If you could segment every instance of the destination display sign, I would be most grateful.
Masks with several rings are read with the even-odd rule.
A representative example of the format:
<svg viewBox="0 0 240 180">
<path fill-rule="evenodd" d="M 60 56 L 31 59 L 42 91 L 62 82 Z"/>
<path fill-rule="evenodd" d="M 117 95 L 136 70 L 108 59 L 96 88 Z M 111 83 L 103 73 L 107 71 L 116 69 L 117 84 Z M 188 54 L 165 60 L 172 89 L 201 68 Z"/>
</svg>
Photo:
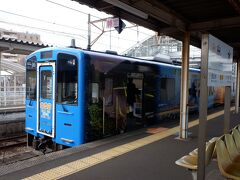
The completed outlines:
<svg viewBox="0 0 240 180">
<path fill-rule="evenodd" d="M 232 82 L 232 78 L 233 64 L 232 66 L 233 58 L 233 48 L 228 45 L 215 37 L 211 35 L 209 35 L 209 44 L 208 63 L 208 86 L 231 86 Z"/>
</svg>

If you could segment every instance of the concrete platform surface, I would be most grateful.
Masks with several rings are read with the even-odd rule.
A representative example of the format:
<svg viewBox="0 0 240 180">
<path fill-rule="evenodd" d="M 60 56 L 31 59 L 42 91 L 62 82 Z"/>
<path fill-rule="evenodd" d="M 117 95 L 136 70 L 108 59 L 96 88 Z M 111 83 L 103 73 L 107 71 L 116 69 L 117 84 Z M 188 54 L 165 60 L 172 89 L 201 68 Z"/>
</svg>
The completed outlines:
<svg viewBox="0 0 240 180">
<path fill-rule="evenodd" d="M 133 132 L 124 134 L 117 136 L 90 143 L 74 148 L 49 154 L 10 165 L 4 167 L 0 167 L 0 179 L 58 179 L 62 179 L 113 180 L 123 179 L 130 180 L 153 180 L 157 179 L 170 180 L 181 179 L 188 180 L 192 179 L 191 173 L 187 170 L 179 166 L 175 165 L 175 161 L 188 153 L 197 147 L 198 139 L 197 140 L 198 130 L 198 120 L 193 120 L 189 124 L 191 135 L 187 140 L 178 140 L 176 135 L 179 130 L 178 125 L 171 127 L 164 127 L 160 125 L 155 127 L 148 128 Z M 207 128 L 207 139 L 218 136 L 223 135 L 223 110 L 208 116 Z M 212 161 L 210 165 L 206 169 L 206 179 L 219 180 L 223 179 L 219 172 L 216 161 Z M 239 115 L 231 113 L 231 128 L 240 123 Z"/>
</svg>

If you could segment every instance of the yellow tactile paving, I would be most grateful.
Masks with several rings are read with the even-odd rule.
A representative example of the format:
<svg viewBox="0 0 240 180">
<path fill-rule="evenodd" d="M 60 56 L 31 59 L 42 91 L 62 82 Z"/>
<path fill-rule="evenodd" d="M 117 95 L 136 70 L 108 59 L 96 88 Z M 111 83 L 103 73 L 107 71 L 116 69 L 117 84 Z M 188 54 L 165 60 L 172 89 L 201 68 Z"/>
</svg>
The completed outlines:
<svg viewBox="0 0 240 180">
<path fill-rule="evenodd" d="M 81 170 L 86 168 L 90 166 L 90 164 L 88 164 L 79 160 L 75 161 L 72 162 L 67 164 L 68 167 L 78 170 Z"/>
<path fill-rule="evenodd" d="M 131 150 L 137 149 L 136 148 L 136 147 L 128 143 L 129 144 L 126 144 L 122 145 L 122 146 L 127 148 Z"/>
<path fill-rule="evenodd" d="M 148 144 L 151 139 L 151 137 L 147 136 L 149 137 L 146 137 L 136 141 L 138 143 L 139 142 L 143 144 Z"/>
<path fill-rule="evenodd" d="M 42 176 L 41 176 L 38 174 L 35 175 L 30 177 L 29 176 L 28 180 L 42 180 L 43 179 Z"/>
<path fill-rule="evenodd" d="M 113 150 L 114 149 L 110 149 L 103 152 L 109 155 L 109 156 L 114 157 L 121 155 L 123 153 Z"/>
<path fill-rule="evenodd" d="M 72 174 L 78 172 L 82 170 L 90 167 L 108 160 L 126 153 L 138 148 L 142 147 L 153 142 L 157 141 L 174 134 L 178 132 L 179 131 L 179 127 L 173 127 L 175 128 L 168 129 L 164 129 L 164 131 L 158 132 L 154 134 L 144 138 L 136 140 L 126 144 L 121 145 L 117 147 L 98 153 L 91 156 L 80 159 L 66 164 L 43 172 L 24 179 L 31 180 L 54 179 L 58 179 Z M 210 120 L 219 116 L 223 114 L 224 112 L 225 111 L 222 111 L 209 115 L 207 119 Z M 198 119 L 189 123 L 189 128 L 198 125 L 199 121 Z M 232 111 L 235 108 L 231 108 Z"/>
<path fill-rule="evenodd" d="M 130 151 L 130 149 L 123 146 L 119 146 L 112 149 L 121 153 L 125 153 Z"/>
<path fill-rule="evenodd" d="M 139 148 L 143 146 L 145 144 L 137 142 L 136 142 L 132 142 L 128 144 L 132 145 L 135 149 L 138 148 Z"/>
<path fill-rule="evenodd" d="M 93 165 L 98 164 L 101 160 L 95 158 L 91 156 L 81 159 L 82 162 Z"/>
<path fill-rule="evenodd" d="M 48 172 L 44 172 L 41 174 L 43 175 L 39 174 L 44 177 L 43 179 L 45 178 L 49 178 L 49 174 L 50 175 L 50 179 L 56 179 L 63 176 L 64 174 L 68 175 L 66 174 L 72 174 L 70 173 L 74 170 L 72 168 L 66 165 L 65 166 L 61 166 L 47 171 Z"/>
<path fill-rule="evenodd" d="M 146 145 L 148 143 L 144 140 L 135 140 L 137 141 L 133 141 L 132 144 L 136 144 L 135 145 L 140 147 Z"/>
<path fill-rule="evenodd" d="M 93 157 L 102 161 L 105 161 L 114 157 L 115 156 L 112 156 L 105 152 L 100 152 L 102 153 L 98 153 L 92 156 Z"/>
<path fill-rule="evenodd" d="M 52 180 L 60 178 L 69 174 L 72 174 L 73 170 L 72 168 L 67 166 L 66 164 L 65 166 L 61 166 L 54 168 L 50 170 L 45 171 L 41 173 L 35 175 L 29 178 L 34 179 L 41 179 L 41 180 L 45 179 Z"/>
</svg>

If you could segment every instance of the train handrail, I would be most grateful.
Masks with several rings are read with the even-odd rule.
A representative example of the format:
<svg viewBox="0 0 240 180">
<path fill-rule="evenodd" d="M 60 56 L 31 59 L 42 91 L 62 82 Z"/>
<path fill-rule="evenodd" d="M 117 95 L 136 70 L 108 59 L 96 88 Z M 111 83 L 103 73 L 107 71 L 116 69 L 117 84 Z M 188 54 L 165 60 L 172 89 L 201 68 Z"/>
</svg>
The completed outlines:
<svg viewBox="0 0 240 180">
<path fill-rule="evenodd" d="M 29 127 L 26 127 L 25 130 L 29 131 L 33 131 L 35 130 Z"/>
<path fill-rule="evenodd" d="M 34 106 L 28 105 L 25 107 L 30 108 L 36 108 Z"/>
<path fill-rule="evenodd" d="M 64 138 L 60 138 L 61 140 L 69 143 L 73 143 L 75 141 L 73 140 Z"/>
<path fill-rule="evenodd" d="M 72 115 L 74 113 L 70 112 L 62 111 L 57 111 L 58 113 L 63 114 Z"/>
<path fill-rule="evenodd" d="M 103 132 L 102 132 L 104 136 L 105 132 L 105 97 L 101 98 L 103 99 Z"/>
</svg>

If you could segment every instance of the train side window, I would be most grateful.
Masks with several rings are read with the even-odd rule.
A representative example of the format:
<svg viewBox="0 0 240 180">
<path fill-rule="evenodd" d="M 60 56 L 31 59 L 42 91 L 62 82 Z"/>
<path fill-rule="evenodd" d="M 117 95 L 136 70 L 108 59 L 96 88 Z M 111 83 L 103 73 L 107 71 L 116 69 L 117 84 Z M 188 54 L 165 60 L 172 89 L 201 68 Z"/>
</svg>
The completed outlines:
<svg viewBox="0 0 240 180">
<path fill-rule="evenodd" d="M 78 64 L 77 57 L 70 55 L 61 53 L 58 55 L 57 64 L 57 98 L 56 96 L 57 103 L 68 104 L 77 104 L 78 94 Z"/>
<path fill-rule="evenodd" d="M 35 56 L 33 56 L 33 57 L 27 60 L 26 63 L 26 97 L 27 99 L 36 100 L 36 90 L 37 76 L 36 78 L 37 74 L 36 72 L 37 64 L 37 60 Z"/>
<path fill-rule="evenodd" d="M 163 103 L 168 103 L 169 101 L 173 101 L 175 97 L 175 79 L 173 78 L 161 78 L 161 82 L 160 86 L 161 84 L 160 91 L 160 101 Z"/>
<path fill-rule="evenodd" d="M 97 103 L 99 98 L 99 84 L 97 83 L 92 83 L 92 99 L 93 103 Z"/>
</svg>

